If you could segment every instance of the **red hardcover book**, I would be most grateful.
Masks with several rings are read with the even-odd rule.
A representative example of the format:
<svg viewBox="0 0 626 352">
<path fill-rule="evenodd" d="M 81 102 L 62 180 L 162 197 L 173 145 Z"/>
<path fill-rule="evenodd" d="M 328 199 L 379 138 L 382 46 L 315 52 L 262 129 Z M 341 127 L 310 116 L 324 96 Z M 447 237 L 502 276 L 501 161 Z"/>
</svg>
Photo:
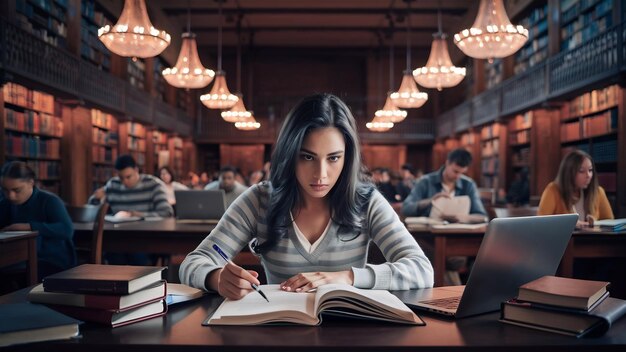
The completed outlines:
<svg viewBox="0 0 626 352">
<path fill-rule="evenodd" d="M 104 324 L 109 325 L 113 328 L 126 325 L 164 315 L 167 311 L 167 305 L 164 299 L 155 302 L 133 308 L 125 311 L 113 310 L 104 310 L 80 307 L 56 305 L 50 305 L 49 307 L 61 313 L 79 320 Z"/>
</svg>

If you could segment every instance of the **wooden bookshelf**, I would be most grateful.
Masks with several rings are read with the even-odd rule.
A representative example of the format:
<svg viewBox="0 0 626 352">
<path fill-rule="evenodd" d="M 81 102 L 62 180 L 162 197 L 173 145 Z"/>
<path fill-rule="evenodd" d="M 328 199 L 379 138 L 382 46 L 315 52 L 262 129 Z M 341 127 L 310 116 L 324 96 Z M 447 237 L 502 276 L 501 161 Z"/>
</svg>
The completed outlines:
<svg viewBox="0 0 626 352">
<path fill-rule="evenodd" d="M 480 135 L 473 130 L 469 130 L 460 134 L 458 138 L 458 146 L 464 148 L 469 151 L 472 156 L 473 160 L 467 171 L 466 175 L 470 177 L 476 181 L 480 179 L 481 173 L 481 169 L 480 156 L 481 150 Z"/>
<path fill-rule="evenodd" d="M 144 60 L 139 58 L 130 59 L 130 57 L 127 61 L 127 75 L 129 83 L 133 86 L 139 90 L 145 90 L 146 82 L 146 66 Z"/>
<path fill-rule="evenodd" d="M 2 155 L 2 162 L 14 160 L 24 161 L 34 170 L 38 187 L 59 194 L 61 179 L 61 139 L 63 135 L 63 122 L 61 117 L 60 106 L 55 100 L 54 96 L 30 89 L 14 83 L 8 82 L 2 89 L 2 125 L 1 144 L 3 148 Z"/>
<path fill-rule="evenodd" d="M 170 166 L 173 170 L 176 176 L 180 178 L 183 174 L 184 170 L 183 149 L 183 140 L 179 137 L 175 136 L 170 138 L 168 142 L 168 146 L 170 157 Z"/>
<path fill-rule="evenodd" d="M 159 168 L 163 166 L 171 166 L 170 161 L 170 153 L 168 141 L 168 135 L 164 132 L 154 130 L 152 133 L 152 147 L 154 159 L 152 168 L 151 173 L 155 175 Z"/>
<path fill-rule="evenodd" d="M 625 157 L 618 145 L 618 127 L 620 112 L 620 100 L 623 93 L 621 88 L 617 84 L 585 93 L 565 103 L 561 110 L 561 123 L 560 127 L 561 141 L 561 157 L 574 150 L 579 149 L 589 153 L 594 161 L 596 171 L 600 185 L 605 189 L 614 209 L 617 207 L 617 193 L 619 188 L 626 186 L 625 182 L 619 179 L 618 160 Z"/>
<path fill-rule="evenodd" d="M 485 76 L 484 75 L 485 83 L 485 89 L 489 89 L 493 87 L 502 82 L 503 76 L 503 59 L 493 59 L 492 64 L 487 61 L 484 62 Z"/>
<path fill-rule="evenodd" d="M 125 154 L 130 154 L 135 160 L 141 172 L 150 172 L 150 170 L 146 170 L 146 129 L 144 125 L 133 122 L 120 123 L 119 132 L 119 151 L 120 155 Z"/>
<path fill-rule="evenodd" d="M 67 22 L 68 0 L 11 0 L 15 2 L 15 8 L 16 12 L 15 23 L 24 30 L 34 35 L 49 44 L 58 47 L 67 48 L 67 37 L 68 35 Z"/>
<path fill-rule="evenodd" d="M 80 33 L 81 42 L 80 49 L 80 55 L 84 60 L 93 64 L 105 71 L 110 71 L 111 67 L 111 53 L 98 38 L 98 29 L 106 25 L 114 25 L 112 20 L 105 16 L 105 12 L 95 0 L 81 0 L 81 10 Z"/>
<path fill-rule="evenodd" d="M 573 49 L 588 40 L 615 24 L 613 17 L 614 0 L 560 0 L 560 47 L 561 51 Z"/>
<path fill-rule="evenodd" d="M 519 74 L 548 58 L 549 53 L 548 16 L 548 4 L 546 2 L 529 9 L 527 15 L 519 20 L 518 24 L 528 29 L 529 33 L 528 40 L 520 50 L 515 53 L 514 73 Z"/>
<path fill-rule="evenodd" d="M 152 82 L 153 97 L 154 96 L 163 101 L 167 100 L 166 99 L 166 90 L 167 84 L 164 78 L 163 79 L 162 71 L 168 66 L 164 60 L 157 56 L 153 58 L 152 77 L 153 81 Z"/>
<path fill-rule="evenodd" d="M 501 174 L 506 163 L 505 158 L 505 153 L 503 153 L 503 149 L 505 150 L 507 139 L 500 136 L 506 136 L 506 126 L 497 122 L 495 122 L 482 127 L 480 135 L 480 160 L 481 172 L 479 185 L 484 188 L 492 188 L 497 191 L 500 187 L 505 187 L 503 178 Z"/>
<path fill-rule="evenodd" d="M 109 179 L 115 175 L 114 163 L 118 156 L 119 141 L 118 124 L 116 117 L 96 109 L 91 109 L 92 135 L 92 189 L 96 189 L 104 185 Z"/>
</svg>

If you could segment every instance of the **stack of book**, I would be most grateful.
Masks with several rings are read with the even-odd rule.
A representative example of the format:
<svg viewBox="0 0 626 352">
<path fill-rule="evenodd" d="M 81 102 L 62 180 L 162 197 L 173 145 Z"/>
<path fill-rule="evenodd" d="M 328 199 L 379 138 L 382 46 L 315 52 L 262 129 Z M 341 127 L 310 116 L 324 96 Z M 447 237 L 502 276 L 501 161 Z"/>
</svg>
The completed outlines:
<svg viewBox="0 0 626 352">
<path fill-rule="evenodd" d="M 607 289 L 609 282 L 575 279 L 550 276 L 545 276 L 521 286 L 518 292 L 518 297 L 502 303 L 500 321 L 511 324 L 547 331 L 580 337 L 586 335 L 598 336 L 603 334 L 610 328 L 611 324 L 626 313 L 626 301 L 610 297 Z"/>
<path fill-rule="evenodd" d="M 622 218 L 620 219 L 615 219 L 599 220 L 594 222 L 594 225 L 599 226 L 601 229 L 606 230 L 617 232 L 626 230 L 626 218 Z"/>
<path fill-rule="evenodd" d="M 46 277 L 43 283 L 33 288 L 28 295 L 28 300 L 35 303 L 42 303 L 59 312 L 84 321 L 101 323 L 116 327 L 164 315 L 167 311 L 166 296 L 166 282 L 161 279 L 163 267 L 130 266 L 86 264 Z"/>
</svg>

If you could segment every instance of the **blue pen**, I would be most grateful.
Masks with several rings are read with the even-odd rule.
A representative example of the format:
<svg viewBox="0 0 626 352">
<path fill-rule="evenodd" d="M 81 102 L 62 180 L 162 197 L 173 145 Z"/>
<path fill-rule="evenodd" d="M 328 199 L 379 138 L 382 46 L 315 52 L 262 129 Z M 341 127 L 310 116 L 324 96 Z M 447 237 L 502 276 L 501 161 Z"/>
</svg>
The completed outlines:
<svg viewBox="0 0 626 352">
<path fill-rule="evenodd" d="M 218 252 L 223 259 L 230 263 L 232 263 L 231 262 L 226 255 L 217 244 L 213 244 L 213 249 Z M 266 296 L 259 288 L 256 284 L 251 283 L 252 288 L 262 296 L 268 302 L 269 302 L 268 298 Z"/>
</svg>

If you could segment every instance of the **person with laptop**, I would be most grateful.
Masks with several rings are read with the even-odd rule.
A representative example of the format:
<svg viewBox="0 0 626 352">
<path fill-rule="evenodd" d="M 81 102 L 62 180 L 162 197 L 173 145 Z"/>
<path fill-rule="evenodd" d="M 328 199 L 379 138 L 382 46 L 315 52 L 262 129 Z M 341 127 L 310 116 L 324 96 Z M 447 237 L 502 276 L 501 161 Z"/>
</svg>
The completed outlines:
<svg viewBox="0 0 626 352">
<path fill-rule="evenodd" d="M 613 219 L 614 215 L 604 190 L 598 183 L 597 175 L 594 171 L 594 165 L 591 156 L 582 150 L 574 150 L 563 158 L 556 177 L 553 182 L 548 184 L 542 194 L 538 210 L 538 215 L 579 213 L 579 220 L 576 227 L 593 226 L 594 220 Z"/>
<path fill-rule="evenodd" d="M 480 223 L 488 220 L 486 211 L 480 198 L 476 184 L 472 179 L 465 175 L 472 160 L 471 154 L 463 148 L 459 148 L 449 152 L 445 165 L 438 170 L 425 175 L 419 179 L 403 203 L 402 210 L 403 215 L 408 216 L 423 216 L 427 217 L 431 214 L 433 200 L 434 201 L 441 197 L 450 198 L 457 196 L 468 196 L 470 201 L 470 208 L 469 215 L 463 214 L 444 214 L 443 219 L 450 222 Z"/>
<path fill-rule="evenodd" d="M 205 186 L 204 190 L 215 190 L 220 189 L 224 190 L 225 194 L 226 207 L 228 208 L 240 195 L 246 191 L 247 187 L 236 180 L 236 176 L 237 172 L 236 168 L 229 166 L 223 166 L 220 170 L 219 179 L 210 183 Z"/>
<path fill-rule="evenodd" d="M 270 180 L 252 186 L 233 202 L 217 225 L 195 250 L 188 254 L 180 267 L 179 276 L 183 283 L 204 290 L 212 290 L 229 299 L 239 299 L 253 291 L 251 284 L 260 285 L 257 272 L 244 269 L 223 258 L 232 258 L 247 245 L 259 256 L 266 273 L 267 283 L 280 285 L 281 290 L 292 292 L 305 292 L 328 283 L 345 283 L 359 288 L 401 290 L 429 287 L 433 286 L 433 269 L 431 263 L 400 220 L 391 206 L 364 175 L 355 119 L 346 104 L 337 97 L 329 94 L 317 94 L 305 98 L 287 115 L 278 137 L 272 157 Z M 388 261 L 382 264 L 367 264 L 368 249 L 372 241 L 378 247 Z M 222 248 L 223 256 L 213 248 Z"/>
</svg>

